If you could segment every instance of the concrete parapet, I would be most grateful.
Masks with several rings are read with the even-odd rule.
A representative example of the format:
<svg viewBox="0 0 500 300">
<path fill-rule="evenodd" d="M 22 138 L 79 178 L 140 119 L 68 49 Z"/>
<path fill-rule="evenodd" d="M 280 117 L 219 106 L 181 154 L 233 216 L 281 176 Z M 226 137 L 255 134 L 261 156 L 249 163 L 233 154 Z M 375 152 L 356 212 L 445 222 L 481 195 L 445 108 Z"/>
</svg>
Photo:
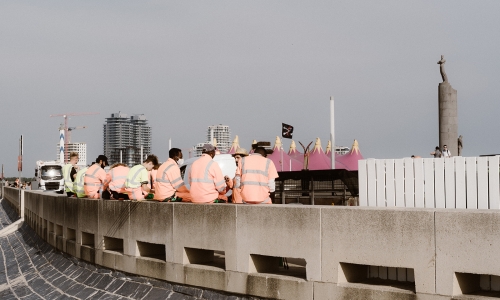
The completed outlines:
<svg viewBox="0 0 500 300">
<path fill-rule="evenodd" d="M 323 208 L 321 217 L 322 253 L 322 281 L 327 282 L 339 283 L 358 282 L 362 277 L 366 278 L 366 268 L 360 268 L 355 266 L 370 266 L 400 268 L 410 268 L 414 270 L 415 276 L 415 288 L 417 293 L 434 293 L 435 287 L 434 276 L 435 266 L 434 211 L 422 209 L 388 209 L 356 207 L 339 207 L 335 209 Z M 342 268 L 340 263 L 355 264 Z"/>
<path fill-rule="evenodd" d="M 498 258 L 500 246 L 500 236 L 498 230 L 500 226 L 500 212 L 489 210 L 441 210 L 436 212 L 436 238 L 437 242 L 436 253 L 436 293 L 451 296 L 480 289 L 481 276 L 500 276 L 500 266 Z M 488 281 L 484 290 L 500 291 L 500 282 Z"/>
<path fill-rule="evenodd" d="M 500 287 L 500 266 L 495 259 L 500 242 L 496 229 L 500 227 L 500 211 L 397 208 L 345 207 L 166 203 L 109 201 L 71 198 L 41 192 L 25 192 L 25 215 L 29 217 L 28 224 L 54 247 L 87 261 L 118 270 L 179 283 L 232 293 L 279 299 L 446 299 L 485 288 L 488 281 L 491 292 Z M 385 275 L 371 276 L 372 270 L 384 270 Z M 403 280 L 395 270 L 406 272 Z M 282 267 L 286 262 L 291 268 L 286 270 Z M 5 194 L 15 190 L 6 188 Z"/>
</svg>

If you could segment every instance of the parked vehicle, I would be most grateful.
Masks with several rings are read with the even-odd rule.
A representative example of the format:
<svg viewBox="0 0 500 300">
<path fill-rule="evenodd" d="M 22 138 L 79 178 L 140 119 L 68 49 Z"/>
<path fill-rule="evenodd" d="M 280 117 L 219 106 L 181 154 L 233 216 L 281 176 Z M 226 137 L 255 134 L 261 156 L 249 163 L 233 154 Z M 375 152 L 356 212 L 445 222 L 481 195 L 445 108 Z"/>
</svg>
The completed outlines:
<svg viewBox="0 0 500 300">
<path fill-rule="evenodd" d="M 55 191 L 60 193 L 64 193 L 64 181 L 62 171 L 62 164 L 58 161 L 42 161 L 40 160 L 36 162 L 35 177 L 35 181 L 32 185 L 34 189 Z"/>
</svg>

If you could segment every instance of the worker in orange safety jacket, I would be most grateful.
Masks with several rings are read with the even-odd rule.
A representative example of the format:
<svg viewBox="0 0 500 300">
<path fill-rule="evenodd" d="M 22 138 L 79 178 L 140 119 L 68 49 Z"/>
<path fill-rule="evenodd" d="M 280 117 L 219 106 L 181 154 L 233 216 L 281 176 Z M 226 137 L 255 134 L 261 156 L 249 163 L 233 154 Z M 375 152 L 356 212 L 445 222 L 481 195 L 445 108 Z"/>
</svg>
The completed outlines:
<svg viewBox="0 0 500 300">
<path fill-rule="evenodd" d="M 234 203 L 243 203 L 242 201 L 241 192 L 241 188 L 235 188 L 234 186 L 236 183 L 236 177 L 232 179 L 227 176 L 224 176 L 227 186 L 227 190 L 231 189 L 232 191 L 231 202 Z M 237 167 L 241 162 L 242 158 L 247 156 L 249 155 L 247 150 L 243 148 L 238 148 L 232 156 L 234 157 L 236 165 Z"/>
<path fill-rule="evenodd" d="M 128 194 L 130 200 L 138 200 L 140 201 L 145 199 L 143 192 L 144 191 L 148 193 L 154 193 L 154 191 L 148 187 L 149 179 L 148 171 L 151 171 L 155 165 L 158 165 L 158 158 L 154 155 L 149 155 L 143 163 L 135 166 L 130 169 L 127 176 L 125 184 L 126 190 Z"/>
<path fill-rule="evenodd" d="M 183 164 L 183 157 L 181 149 L 177 148 L 171 148 L 169 151 L 169 159 L 160 166 L 156 174 L 157 174 L 154 182 L 154 188 L 155 192 L 154 199 L 160 201 L 178 202 L 182 201 L 186 202 L 190 202 L 191 200 L 190 192 L 185 185 L 180 172 L 179 164 Z"/>
<path fill-rule="evenodd" d="M 129 199 L 125 189 L 125 182 L 130 168 L 126 165 L 122 163 L 114 163 L 110 168 L 110 169 L 106 175 L 106 180 L 103 187 L 102 199 L 123 200 L 127 200 Z"/>
<path fill-rule="evenodd" d="M 271 160 L 266 158 L 267 153 L 264 147 L 257 147 L 252 155 L 242 158 L 241 162 L 238 166 L 236 172 L 236 182 L 235 187 L 237 188 L 241 187 L 241 195 L 244 203 L 255 204 L 272 204 L 274 199 L 275 187 L 275 178 L 279 178 L 275 165 Z"/>
<path fill-rule="evenodd" d="M 106 173 L 103 168 L 108 165 L 108 161 L 106 155 L 99 155 L 94 164 L 90 167 L 89 167 L 85 173 L 84 180 L 84 189 L 85 195 L 89 198 L 100 199 L 100 193 L 102 190 L 103 184 L 106 180 Z"/>
<path fill-rule="evenodd" d="M 210 144 L 204 144 L 202 150 L 202 156 L 193 162 L 188 174 L 188 180 L 190 184 L 190 191 L 192 199 L 191 202 L 196 203 L 223 203 L 227 201 L 227 197 L 225 196 L 226 186 L 222 172 L 218 164 L 212 159 L 215 155 L 215 147 Z"/>
</svg>

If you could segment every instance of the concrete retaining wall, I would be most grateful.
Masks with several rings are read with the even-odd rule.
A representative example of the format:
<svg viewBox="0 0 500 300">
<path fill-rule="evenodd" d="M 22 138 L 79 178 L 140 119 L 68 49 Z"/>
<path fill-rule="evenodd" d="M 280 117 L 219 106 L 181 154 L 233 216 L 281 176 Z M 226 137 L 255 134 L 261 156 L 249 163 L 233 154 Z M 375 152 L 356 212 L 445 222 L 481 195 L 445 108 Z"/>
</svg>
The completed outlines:
<svg viewBox="0 0 500 300">
<path fill-rule="evenodd" d="M 25 193 L 25 220 L 41 236 L 57 249 L 84 260 L 114 269 L 182 284 L 261 297 L 283 299 L 448 299 L 452 296 L 481 289 L 492 292 L 497 290 L 496 280 L 500 278 L 500 265 L 497 258 L 500 241 L 500 236 L 496 231 L 500 226 L 500 213 L 486 210 L 466 210 L 307 206 L 275 205 L 259 206 L 224 204 L 199 204 L 109 201 L 70 198 L 32 191 Z M 369 277 L 372 269 L 387 271 L 385 277 L 379 274 L 375 279 Z M 290 269 L 281 268 L 280 257 L 287 257 Z"/>
</svg>

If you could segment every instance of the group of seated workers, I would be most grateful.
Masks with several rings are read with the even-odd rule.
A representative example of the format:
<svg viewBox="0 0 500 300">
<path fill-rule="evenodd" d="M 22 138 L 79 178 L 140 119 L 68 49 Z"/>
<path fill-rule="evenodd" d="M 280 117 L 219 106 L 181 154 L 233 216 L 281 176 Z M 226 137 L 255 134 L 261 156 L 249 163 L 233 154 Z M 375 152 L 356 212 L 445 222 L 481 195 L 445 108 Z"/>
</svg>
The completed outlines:
<svg viewBox="0 0 500 300">
<path fill-rule="evenodd" d="M 266 158 L 266 150 L 258 146 L 250 156 L 243 148 L 238 149 L 234 155 L 238 169 L 234 178 L 224 177 L 219 166 L 213 159 L 215 155 L 215 146 L 206 143 L 203 147 L 202 156 L 193 162 L 188 172 L 189 190 L 186 186 L 181 175 L 180 166 L 184 160 L 181 149 L 175 148 L 169 149 L 169 159 L 160 165 L 157 156 L 150 154 L 143 163 L 130 168 L 126 165 L 121 163 L 113 164 L 107 173 L 104 169 L 109 164 L 106 155 L 100 155 L 92 165 L 78 170 L 76 164 L 78 160 L 78 153 L 70 153 L 70 162 L 63 167 L 63 174 L 65 181 L 65 190 L 68 196 L 74 196 L 82 198 L 141 201 L 145 200 L 174 202 L 211 203 L 224 203 L 228 202 L 226 194 L 229 190 L 233 190 L 232 196 L 229 202 L 255 204 L 271 204 L 274 197 L 275 185 L 274 181 L 278 176 L 276 169 L 272 161 Z"/>
</svg>

